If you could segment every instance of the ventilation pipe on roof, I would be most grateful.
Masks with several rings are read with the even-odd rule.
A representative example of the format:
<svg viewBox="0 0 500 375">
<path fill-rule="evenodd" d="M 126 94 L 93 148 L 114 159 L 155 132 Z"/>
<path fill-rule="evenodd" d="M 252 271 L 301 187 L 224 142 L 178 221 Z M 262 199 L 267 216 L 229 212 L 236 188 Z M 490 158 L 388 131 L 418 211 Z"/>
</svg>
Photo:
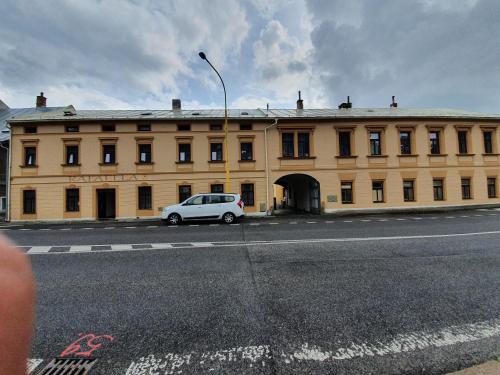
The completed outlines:
<svg viewBox="0 0 500 375">
<path fill-rule="evenodd" d="M 303 100 L 301 98 L 301 91 L 298 91 L 297 109 L 298 110 L 303 110 L 304 108 L 303 104 Z"/>
<path fill-rule="evenodd" d="M 42 108 L 46 107 L 47 98 L 45 97 L 43 92 L 41 92 L 39 96 L 36 97 L 36 108 Z"/>
<path fill-rule="evenodd" d="M 392 96 L 392 103 L 390 104 L 390 108 L 397 108 L 398 105 L 396 101 L 395 103 L 395 96 Z"/>
<path fill-rule="evenodd" d="M 181 110 L 181 100 L 179 99 L 172 99 L 172 110 Z"/>
<path fill-rule="evenodd" d="M 350 101 L 350 96 L 347 96 L 347 102 L 342 103 L 337 107 L 340 109 L 348 109 L 352 108 L 352 103 Z"/>
</svg>

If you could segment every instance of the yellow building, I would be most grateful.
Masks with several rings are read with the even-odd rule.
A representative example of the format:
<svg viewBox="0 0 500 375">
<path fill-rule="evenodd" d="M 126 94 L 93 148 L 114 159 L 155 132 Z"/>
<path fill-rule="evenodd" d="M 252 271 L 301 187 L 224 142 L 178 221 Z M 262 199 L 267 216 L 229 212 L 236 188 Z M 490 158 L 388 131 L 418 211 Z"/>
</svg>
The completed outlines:
<svg viewBox="0 0 500 375">
<path fill-rule="evenodd" d="M 229 110 L 229 161 L 232 192 L 243 194 L 247 214 L 264 214 L 278 207 L 290 207 L 299 211 L 330 213 L 343 210 L 398 209 L 450 206 L 500 204 L 498 195 L 500 116 L 460 111 L 403 109 L 399 108 L 375 109 L 343 108 L 339 109 Z M 70 106 L 63 110 L 19 117 L 10 120 L 11 138 L 9 216 L 11 221 L 115 218 L 158 217 L 162 207 L 179 202 L 193 194 L 203 192 L 221 192 L 224 188 L 224 148 L 223 110 L 170 110 L 152 111 L 76 110 Z"/>
</svg>

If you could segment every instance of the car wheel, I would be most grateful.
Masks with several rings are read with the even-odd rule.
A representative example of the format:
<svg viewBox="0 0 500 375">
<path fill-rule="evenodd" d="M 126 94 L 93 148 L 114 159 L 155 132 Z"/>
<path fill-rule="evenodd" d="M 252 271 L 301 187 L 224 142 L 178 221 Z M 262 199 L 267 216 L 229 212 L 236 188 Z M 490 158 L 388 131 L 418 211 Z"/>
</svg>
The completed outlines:
<svg viewBox="0 0 500 375">
<path fill-rule="evenodd" d="M 176 225 L 180 223 L 181 222 L 181 218 L 179 214 L 175 213 L 173 213 L 169 215 L 168 219 L 168 223 L 171 225 Z"/>
<path fill-rule="evenodd" d="M 234 222 L 235 220 L 235 215 L 233 213 L 229 212 L 228 212 L 224 214 L 222 218 L 223 220 L 226 224 L 230 224 Z"/>
</svg>

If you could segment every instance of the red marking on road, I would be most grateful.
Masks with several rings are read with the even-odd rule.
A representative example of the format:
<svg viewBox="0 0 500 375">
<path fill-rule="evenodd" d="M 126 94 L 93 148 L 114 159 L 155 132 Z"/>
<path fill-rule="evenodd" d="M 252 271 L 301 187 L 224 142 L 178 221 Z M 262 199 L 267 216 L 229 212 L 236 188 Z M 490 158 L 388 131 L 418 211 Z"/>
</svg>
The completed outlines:
<svg viewBox="0 0 500 375">
<path fill-rule="evenodd" d="M 96 335 L 91 333 L 84 335 L 81 332 L 79 335 L 81 337 L 68 346 L 60 355 L 60 357 L 73 356 L 77 356 L 90 357 L 94 351 L 100 349 L 105 341 L 114 341 L 113 337 L 109 335 Z"/>
</svg>

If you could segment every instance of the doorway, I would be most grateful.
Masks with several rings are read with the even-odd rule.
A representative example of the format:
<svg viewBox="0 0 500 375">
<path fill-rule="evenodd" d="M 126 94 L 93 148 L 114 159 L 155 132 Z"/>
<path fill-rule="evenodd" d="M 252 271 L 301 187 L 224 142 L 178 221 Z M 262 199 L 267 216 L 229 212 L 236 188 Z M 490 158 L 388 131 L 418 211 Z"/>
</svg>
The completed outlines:
<svg viewBox="0 0 500 375">
<path fill-rule="evenodd" d="M 115 200 L 116 198 L 115 189 L 97 189 L 97 199 L 98 219 L 114 219 L 116 216 L 116 204 Z"/>
<path fill-rule="evenodd" d="M 320 196 L 320 182 L 308 175 L 302 174 L 291 174 L 282 177 L 275 181 L 274 186 L 274 208 L 289 210 L 295 213 L 299 213 L 304 212 L 317 214 L 321 213 Z"/>
</svg>

